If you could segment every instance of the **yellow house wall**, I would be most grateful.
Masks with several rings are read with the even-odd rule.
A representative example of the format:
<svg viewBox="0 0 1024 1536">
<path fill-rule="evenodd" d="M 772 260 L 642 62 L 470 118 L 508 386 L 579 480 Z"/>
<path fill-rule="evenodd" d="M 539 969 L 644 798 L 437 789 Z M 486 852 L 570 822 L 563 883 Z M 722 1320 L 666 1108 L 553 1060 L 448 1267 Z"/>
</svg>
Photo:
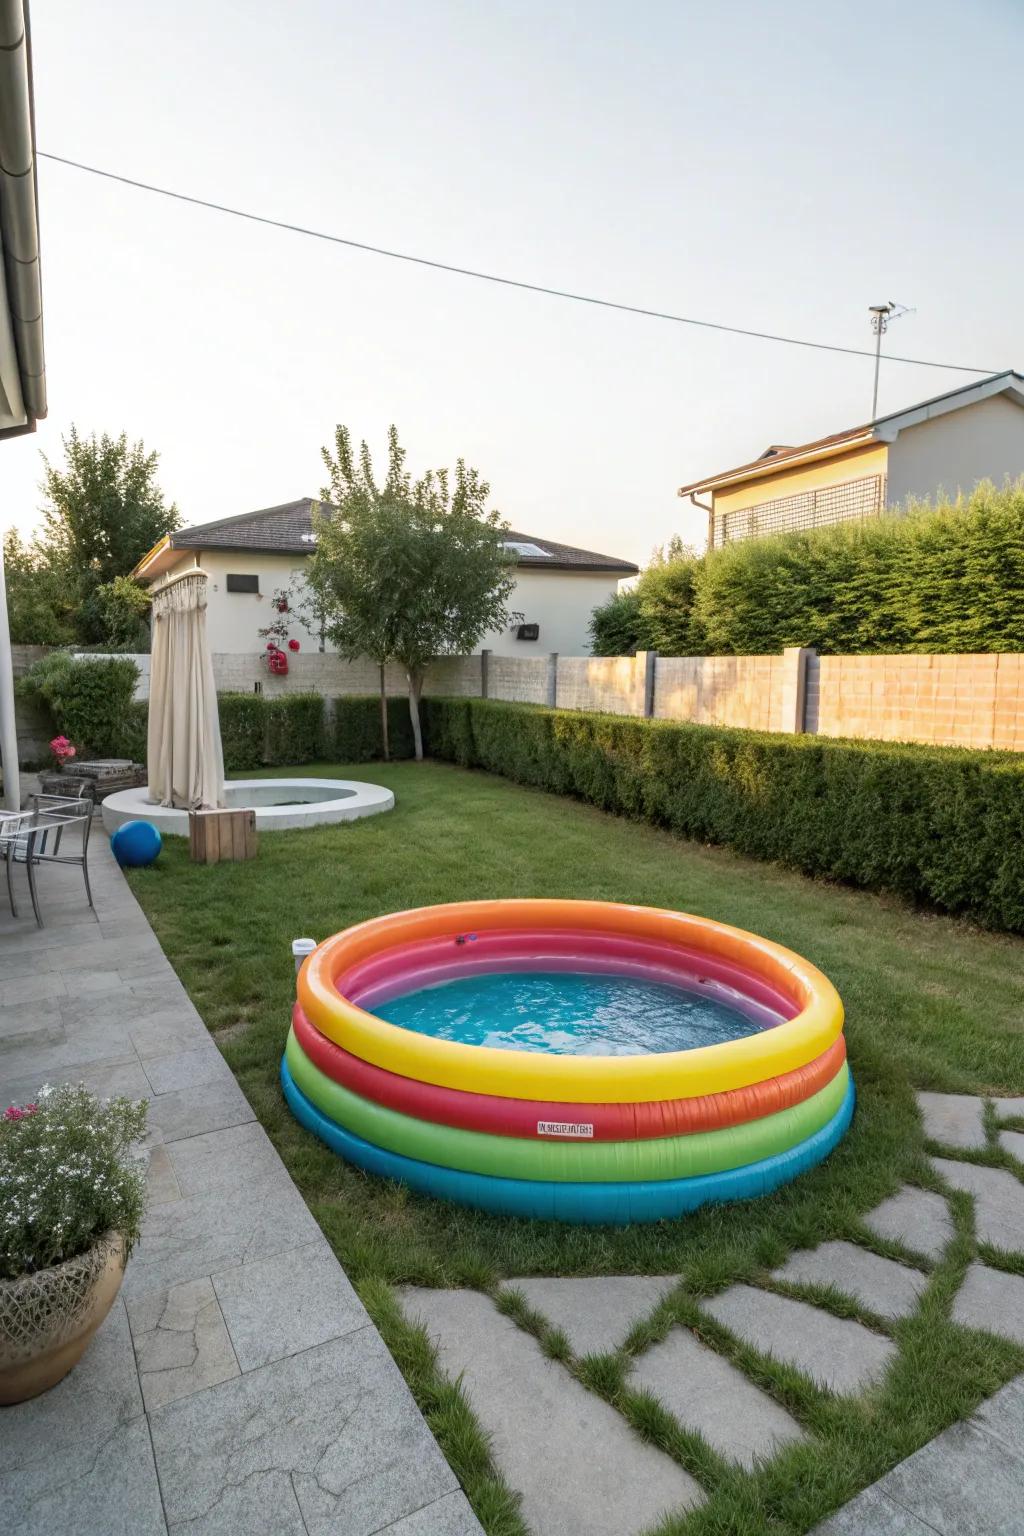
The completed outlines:
<svg viewBox="0 0 1024 1536">
<path fill-rule="evenodd" d="M 716 514 L 724 514 L 762 503 L 873 475 L 887 475 L 888 446 L 880 443 L 837 455 L 830 458 L 770 475 L 713 493 L 713 504 Z"/>
</svg>

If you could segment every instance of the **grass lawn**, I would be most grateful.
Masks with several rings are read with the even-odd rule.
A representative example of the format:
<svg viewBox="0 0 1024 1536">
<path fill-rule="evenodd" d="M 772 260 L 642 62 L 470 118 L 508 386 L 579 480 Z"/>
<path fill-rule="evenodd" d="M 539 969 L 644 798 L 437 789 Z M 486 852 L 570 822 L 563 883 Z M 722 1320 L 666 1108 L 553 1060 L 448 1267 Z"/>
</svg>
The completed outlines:
<svg viewBox="0 0 1024 1536">
<path fill-rule="evenodd" d="M 741 1365 L 813 1434 L 756 1473 L 740 1472 L 625 1386 L 625 1355 L 566 1363 L 703 1483 L 710 1497 L 701 1509 L 662 1524 L 660 1536 L 797 1536 L 1024 1368 L 1024 1349 L 951 1325 L 948 1311 L 967 1264 L 977 1252 L 967 1197 L 952 1197 L 959 1236 L 936 1268 L 917 1315 L 894 1326 L 827 1293 L 787 1288 L 896 1339 L 901 1354 L 882 1387 L 858 1399 L 832 1398 L 793 1370 L 749 1350 L 696 1310 L 697 1299 L 738 1280 L 760 1280 L 793 1249 L 840 1236 L 897 1258 L 901 1251 L 872 1237 L 859 1218 L 903 1182 L 941 1189 L 927 1161 L 912 1089 L 1024 1094 L 1024 942 L 910 910 L 899 902 L 813 882 L 485 775 L 431 763 L 301 769 L 304 774 L 347 774 L 393 787 L 395 811 L 350 825 L 263 836 L 256 862 L 207 867 L 190 864 L 184 841 L 170 838 L 157 865 L 131 874 L 132 885 L 172 961 L 331 1243 L 383 1332 L 491 1536 L 516 1536 L 525 1529 L 459 1390 L 439 1377 L 425 1336 L 403 1320 L 390 1287 L 400 1283 L 492 1289 L 502 1277 L 531 1274 L 678 1273 L 681 1282 L 629 1348 L 636 1351 L 681 1321 Z M 845 999 L 849 1055 L 860 1098 L 851 1133 L 824 1166 L 762 1201 L 707 1210 L 674 1222 L 628 1229 L 578 1228 L 489 1216 L 428 1200 L 351 1169 L 296 1124 L 285 1107 L 276 1078 L 295 987 L 289 940 L 303 933 L 320 939 L 370 915 L 434 902 L 500 896 L 586 897 L 677 908 L 732 922 L 790 946 L 826 971 Z M 507 1309 L 553 1353 L 567 1359 L 566 1345 L 513 1299 Z M 1009 1157 L 992 1149 L 974 1158 L 1022 1173 Z M 1021 1261 L 982 1249 L 986 1263 L 1021 1270 Z"/>
</svg>

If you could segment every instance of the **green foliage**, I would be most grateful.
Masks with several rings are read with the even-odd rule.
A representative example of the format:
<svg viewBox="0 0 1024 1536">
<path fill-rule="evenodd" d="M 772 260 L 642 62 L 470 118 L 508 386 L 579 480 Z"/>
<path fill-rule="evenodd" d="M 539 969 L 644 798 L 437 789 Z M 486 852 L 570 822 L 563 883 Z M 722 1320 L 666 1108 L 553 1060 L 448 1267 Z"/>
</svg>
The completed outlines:
<svg viewBox="0 0 1024 1536">
<path fill-rule="evenodd" d="M 267 701 L 257 693 L 229 693 L 218 694 L 219 721 L 225 770 L 229 773 L 237 773 L 258 768 L 264 764 L 266 748 L 266 733 Z"/>
<path fill-rule="evenodd" d="M 377 484 L 366 442 L 355 455 L 348 427 L 337 426 L 333 453 L 325 448 L 322 455 L 331 483 L 321 492 L 327 504 L 314 521 L 318 540 L 307 570 L 307 581 L 323 616 L 325 632 L 341 653 L 351 659 L 365 655 L 382 665 L 395 659 L 405 666 L 410 686 L 410 715 L 420 757 L 418 705 L 425 665 L 433 656 L 470 653 L 487 630 L 505 627 L 511 618 L 506 605 L 515 585 L 514 564 L 501 538 L 507 527 L 497 512 L 485 510 L 490 486 L 460 458 L 452 478 L 447 470 L 429 471 L 413 482 L 394 425 L 388 431 L 388 470 L 383 486 Z"/>
<path fill-rule="evenodd" d="M 824 654 L 1024 652 L 1024 478 L 999 488 L 985 482 L 968 495 L 939 505 L 911 504 L 899 515 L 728 545 L 699 559 L 678 552 L 652 562 L 634 588 L 638 637 L 664 655 L 777 653 L 789 645 L 812 646 Z M 591 630 L 596 636 L 615 623 L 615 601 L 595 612 Z"/>
<path fill-rule="evenodd" d="M 478 767 L 668 829 L 685 838 L 730 846 L 749 856 L 871 889 L 888 891 L 1013 932 L 1024 932 L 1024 760 L 1018 755 L 768 734 L 471 700 L 425 700 L 426 737 L 431 754 L 470 767 Z"/>
<path fill-rule="evenodd" d="M 130 445 L 125 434 L 82 437 L 74 425 L 62 441 L 65 461 L 61 467 L 44 460 L 42 531 L 27 548 L 14 536 L 5 541 L 11 571 L 12 609 L 16 615 L 17 637 L 25 643 L 45 644 L 122 645 L 141 639 L 141 607 L 117 581 L 128 576 L 141 557 L 166 533 L 181 525 L 176 507 L 166 504 L 156 480 L 158 454 L 146 451 L 141 440 Z"/>
<path fill-rule="evenodd" d="M 78 755 L 127 756 L 126 741 L 133 741 L 138 728 L 139 712 L 132 700 L 139 675 L 138 666 L 128 657 L 101 657 L 77 659 L 65 651 L 57 651 L 41 659 L 19 680 L 18 691 L 45 704 L 51 713 L 56 729 L 69 738 L 78 750 Z"/>
<path fill-rule="evenodd" d="M 265 763 L 269 766 L 282 766 L 312 762 L 323 758 L 324 750 L 324 728 L 325 706 L 323 697 L 316 693 L 306 692 L 287 694 L 264 700 L 266 714 Z"/>
<path fill-rule="evenodd" d="M 379 699 L 373 696 L 342 696 L 333 701 L 334 715 L 331 756 L 341 763 L 376 761 L 382 759 L 381 719 Z M 414 757 L 415 747 L 408 708 L 405 699 L 390 696 L 387 701 L 390 756 L 394 759 Z"/>
<path fill-rule="evenodd" d="M 645 618 L 641 612 L 639 592 L 634 588 L 616 594 L 604 605 L 593 610 L 589 624 L 592 654 L 599 656 L 622 656 L 635 654 L 637 650 L 654 649 Z"/>
<path fill-rule="evenodd" d="M 59 575 L 48 563 L 37 545 L 26 545 L 14 528 L 4 535 L 3 548 L 11 643 L 61 646 L 73 641 L 75 633 L 72 617 L 74 604 Z"/>
<path fill-rule="evenodd" d="M 129 1251 L 138 1239 L 145 1197 L 145 1173 L 130 1151 L 144 1136 L 148 1103 L 122 1097 L 101 1101 L 81 1085 L 65 1085 L 56 1089 L 42 1088 L 33 1104 L 8 1109 L 0 1118 L 0 1280 L 13 1280 L 83 1254 L 111 1229 L 124 1235 Z"/>
<path fill-rule="evenodd" d="M 254 693 L 223 693 L 218 695 L 219 716 L 225 769 L 229 773 L 245 772 L 267 766 L 301 765 L 321 759 L 324 751 L 325 700 L 317 693 L 292 693 L 270 698 Z"/>
<path fill-rule="evenodd" d="M 147 590 L 127 576 L 119 575 L 110 582 L 96 587 L 94 599 L 104 633 L 105 642 L 113 646 L 144 653 L 150 650 L 150 632 L 146 619 L 152 601 Z"/>
</svg>

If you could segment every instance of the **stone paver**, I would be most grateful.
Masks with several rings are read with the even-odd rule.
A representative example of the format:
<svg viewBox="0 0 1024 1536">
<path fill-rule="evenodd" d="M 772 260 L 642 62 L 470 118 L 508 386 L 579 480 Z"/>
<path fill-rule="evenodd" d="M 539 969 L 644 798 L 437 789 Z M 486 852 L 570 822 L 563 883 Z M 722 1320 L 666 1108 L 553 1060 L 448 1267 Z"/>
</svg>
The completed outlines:
<svg viewBox="0 0 1024 1536">
<path fill-rule="evenodd" d="M 925 1134 L 928 1139 L 948 1146 L 964 1149 L 983 1149 L 987 1144 L 983 1120 L 984 1100 L 970 1095 L 917 1092 L 916 1099 L 923 1118 Z"/>
<path fill-rule="evenodd" d="M 1024 1345 L 1024 1277 L 993 1269 L 976 1261 L 968 1269 L 963 1283 L 953 1305 L 952 1314 L 954 1321 L 970 1327 L 998 1334 Z"/>
<path fill-rule="evenodd" d="M 679 1511 L 701 1502 L 704 1496 L 695 1481 L 666 1455 L 641 1441 L 612 1407 L 578 1383 L 562 1365 L 545 1357 L 536 1341 L 497 1311 L 488 1298 L 474 1291 L 435 1291 L 412 1288 L 402 1293 L 408 1316 L 423 1323 L 437 1347 L 440 1368 L 453 1379 L 461 1378 L 468 1398 L 491 1441 L 494 1458 L 512 1488 L 521 1493 L 524 1519 L 536 1536 L 627 1536 L 650 1528 L 667 1510 Z"/>
<path fill-rule="evenodd" d="M 1024 1250 L 1024 1185 L 1008 1171 L 935 1157 L 931 1159 L 933 1167 L 944 1176 L 951 1185 L 974 1196 L 976 1230 L 979 1241 L 1010 1251 Z"/>
<path fill-rule="evenodd" d="M 865 1223 L 876 1236 L 901 1243 L 909 1250 L 935 1260 L 939 1259 L 954 1236 L 955 1230 L 947 1202 L 940 1194 L 905 1185 L 893 1196 L 884 1201 L 864 1218 Z"/>
<path fill-rule="evenodd" d="M 1024 1133 L 1007 1130 L 999 1132 L 998 1140 L 1001 1147 L 1019 1161 L 1024 1163 Z"/>
<path fill-rule="evenodd" d="M 702 1304 L 703 1308 L 725 1327 L 763 1353 L 792 1364 L 826 1389 L 839 1393 L 859 1393 L 879 1380 L 897 1352 L 893 1343 L 851 1320 L 839 1319 L 811 1305 L 740 1283 Z"/>
<path fill-rule="evenodd" d="M 1024 1526 L 1024 1379 L 1021 1375 L 984 1403 L 970 1420 L 950 1427 L 815 1529 L 811 1536 L 1017 1536 Z"/>
<path fill-rule="evenodd" d="M 782 1267 L 773 1272 L 773 1278 L 794 1283 L 830 1286 L 852 1297 L 880 1316 L 895 1319 L 907 1316 L 914 1312 L 928 1280 L 920 1271 L 878 1256 L 865 1249 L 843 1241 L 828 1241 L 815 1249 L 795 1252 Z"/>
<path fill-rule="evenodd" d="M 620 1276 L 616 1277 L 549 1278 L 530 1278 L 510 1280 L 507 1285 L 521 1291 L 528 1305 L 565 1334 L 576 1356 L 613 1351 L 620 1346 L 635 1323 L 647 1317 L 677 1282 L 675 1277 Z"/>
<path fill-rule="evenodd" d="M 688 1330 L 675 1326 L 667 1336 L 637 1359 L 628 1378 L 631 1388 L 647 1390 L 686 1428 L 698 1431 L 716 1452 L 749 1468 L 770 1457 L 783 1445 L 807 1437 L 794 1419 L 778 1404 L 721 1356 L 702 1344 Z"/>
<path fill-rule="evenodd" d="M 456 1490 L 457 1484 L 375 1327 L 367 1327 L 175 1402 L 149 1415 L 155 1454 L 170 1536 L 351 1536 L 368 1536 Z"/>
<path fill-rule="evenodd" d="M 203 1277 L 128 1301 L 128 1312 L 145 1405 L 148 1411 L 239 1374 L 239 1368 L 210 1277 Z"/>
<path fill-rule="evenodd" d="M 1013 1097 L 1011 1098 L 998 1098 L 993 1101 L 996 1114 L 1000 1119 L 1024 1117 L 1024 1097 Z"/>
<path fill-rule="evenodd" d="M 155 939 L 96 825 L 89 861 L 98 919 L 85 906 L 78 871 L 49 867 L 40 873 L 46 928 L 0 915 L 0 1099 L 3 1103 L 28 1101 L 44 1082 L 81 1081 L 100 1095 L 123 1094 L 150 1101 L 149 1209 L 118 1300 L 75 1370 L 52 1392 L 0 1415 L 0 1530 L 29 1536 L 167 1536 L 153 1447 L 157 1445 L 168 1515 L 176 1536 L 233 1536 L 242 1533 L 307 1536 L 393 1532 L 400 1536 L 482 1536 L 478 1524 L 385 1347 Z"/>
<path fill-rule="evenodd" d="M 327 1243 L 321 1237 L 313 1243 L 261 1261 L 252 1262 L 214 1274 L 213 1283 L 240 1366 L 245 1372 L 367 1325 L 368 1315 Z"/>
</svg>

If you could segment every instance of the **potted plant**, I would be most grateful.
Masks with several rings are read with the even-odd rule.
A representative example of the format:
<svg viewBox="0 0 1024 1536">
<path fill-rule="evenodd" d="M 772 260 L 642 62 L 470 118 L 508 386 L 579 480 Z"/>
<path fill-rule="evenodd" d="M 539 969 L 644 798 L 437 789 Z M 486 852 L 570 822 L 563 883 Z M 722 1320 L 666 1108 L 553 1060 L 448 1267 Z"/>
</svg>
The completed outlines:
<svg viewBox="0 0 1024 1536">
<path fill-rule="evenodd" d="M 49 746 L 58 770 L 62 771 L 67 763 L 76 757 L 77 750 L 67 737 L 61 734 L 50 741 Z"/>
<path fill-rule="evenodd" d="M 125 1264 L 139 1234 L 145 1194 L 145 1169 L 131 1150 L 144 1134 L 147 1106 L 122 1097 L 102 1101 L 81 1085 L 41 1089 L 34 1103 L 9 1107 L 0 1117 L 0 1405 L 24 1401 L 55 1385 L 75 1365 L 112 1305 L 122 1281 Z"/>
</svg>

